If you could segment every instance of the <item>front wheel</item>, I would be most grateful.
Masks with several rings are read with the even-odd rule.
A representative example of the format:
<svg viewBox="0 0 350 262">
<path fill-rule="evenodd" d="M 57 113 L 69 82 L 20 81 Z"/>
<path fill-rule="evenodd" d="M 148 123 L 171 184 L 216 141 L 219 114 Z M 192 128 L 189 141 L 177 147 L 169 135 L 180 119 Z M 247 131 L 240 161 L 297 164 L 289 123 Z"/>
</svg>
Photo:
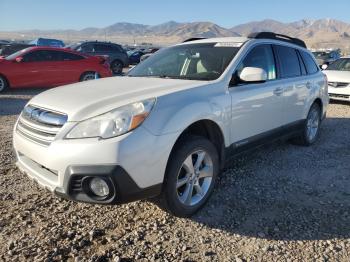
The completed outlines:
<svg viewBox="0 0 350 262">
<path fill-rule="evenodd" d="M 219 160 L 217 151 L 214 145 L 208 140 L 204 138 L 195 136 L 191 136 L 181 141 L 172 153 L 168 164 L 164 183 L 163 192 L 161 196 L 160 202 L 163 208 L 176 216 L 183 217 L 187 217 L 192 215 L 202 207 L 209 197 L 213 190 L 219 170 Z"/>
<path fill-rule="evenodd" d="M 6 79 L 2 76 L 0 74 L 0 93 L 6 91 L 8 87 L 8 83 Z"/>
</svg>

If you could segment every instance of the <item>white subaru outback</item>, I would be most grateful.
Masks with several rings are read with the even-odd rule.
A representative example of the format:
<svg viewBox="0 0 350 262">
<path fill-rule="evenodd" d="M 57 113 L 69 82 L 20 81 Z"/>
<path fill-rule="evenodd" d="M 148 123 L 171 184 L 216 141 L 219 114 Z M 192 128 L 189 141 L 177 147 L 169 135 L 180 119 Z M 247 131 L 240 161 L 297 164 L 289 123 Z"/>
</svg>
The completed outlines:
<svg viewBox="0 0 350 262">
<path fill-rule="evenodd" d="M 13 141 L 19 168 L 42 186 L 63 197 L 78 201 L 105 204 L 115 204 L 146 198 L 157 197 L 161 205 L 176 216 L 190 216 L 200 208 L 209 198 L 221 169 L 231 157 L 273 140 L 293 138 L 303 145 L 311 145 L 317 140 L 322 120 L 325 116 L 328 103 L 327 80 L 318 67 L 312 55 L 301 40 L 271 33 L 255 33 L 246 38 L 215 38 L 189 41 L 161 50 L 131 70 L 126 76 L 109 78 L 74 84 L 49 90 L 31 99 L 22 112 L 14 128 Z"/>
</svg>

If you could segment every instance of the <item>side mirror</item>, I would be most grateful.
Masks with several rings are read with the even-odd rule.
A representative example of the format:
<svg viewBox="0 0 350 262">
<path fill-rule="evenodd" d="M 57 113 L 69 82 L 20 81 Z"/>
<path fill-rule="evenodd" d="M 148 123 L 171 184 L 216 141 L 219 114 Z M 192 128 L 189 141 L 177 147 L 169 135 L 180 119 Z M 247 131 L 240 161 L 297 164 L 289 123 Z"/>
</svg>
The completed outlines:
<svg viewBox="0 0 350 262">
<path fill-rule="evenodd" d="M 244 67 L 239 76 L 239 78 L 242 82 L 251 83 L 262 83 L 266 81 L 267 81 L 267 74 L 265 70 L 261 68 L 253 67 Z"/>
<path fill-rule="evenodd" d="M 21 63 L 23 61 L 23 57 L 18 57 L 14 60 L 18 63 Z"/>
<path fill-rule="evenodd" d="M 328 67 L 328 65 L 327 64 L 323 64 L 321 67 L 322 70 L 326 70 Z"/>
</svg>

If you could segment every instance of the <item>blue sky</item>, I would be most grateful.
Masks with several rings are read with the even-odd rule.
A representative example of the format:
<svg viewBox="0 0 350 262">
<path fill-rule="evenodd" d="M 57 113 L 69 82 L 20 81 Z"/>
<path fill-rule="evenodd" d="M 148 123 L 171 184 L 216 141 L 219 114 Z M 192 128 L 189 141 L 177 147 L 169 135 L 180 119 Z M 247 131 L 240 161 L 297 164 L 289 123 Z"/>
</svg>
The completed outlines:
<svg viewBox="0 0 350 262">
<path fill-rule="evenodd" d="M 305 18 L 315 19 L 322 18 L 332 18 L 350 22 L 350 0 L 295 0 L 291 1 L 275 0 L 172 0 L 124 0 L 120 1 L 114 0 L 58 0 L 54 1 L 44 0 L 0 0 L 0 31 L 35 29 L 81 29 L 87 27 L 103 27 L 118 22 L 128 22 L 154 25 L 171 20 L 182 22 L 205 21 L 210 21 L 225 27 L 231 27 L 237 24 L 260 20 L 268 18 L 286 22 L 296 21 Z"/>
</svg>

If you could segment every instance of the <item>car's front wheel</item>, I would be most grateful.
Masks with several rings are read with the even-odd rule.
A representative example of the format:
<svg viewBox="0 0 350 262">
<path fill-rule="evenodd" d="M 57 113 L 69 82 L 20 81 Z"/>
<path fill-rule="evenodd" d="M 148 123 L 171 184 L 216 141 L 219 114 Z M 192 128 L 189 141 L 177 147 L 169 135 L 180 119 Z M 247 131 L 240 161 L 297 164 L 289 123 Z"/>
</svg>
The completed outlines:
<svg viewBox="0 0 350 262">
<path fill-rule="evenodd" d="M 4 77 L 0 75 L 0 93 L 6 91 L 6 90 L 8 87 L 8 83 L 6 79 Z"/>
<path fill-rule="evenodd" d="M 187 217 L 192 215 L 202 207 L 209 197 L 213 190 L 219 170 L 219 160 L 217 151 L 214 145 L 208 140 L 204 138 L 195 136 L 190 136 L 180 141 L 172 153 L 168 164 L 164 182 L 163 190 L 160 201 L 161 205 L 168 211 L 173 214 L 180 217 Z"/>
</svg>

